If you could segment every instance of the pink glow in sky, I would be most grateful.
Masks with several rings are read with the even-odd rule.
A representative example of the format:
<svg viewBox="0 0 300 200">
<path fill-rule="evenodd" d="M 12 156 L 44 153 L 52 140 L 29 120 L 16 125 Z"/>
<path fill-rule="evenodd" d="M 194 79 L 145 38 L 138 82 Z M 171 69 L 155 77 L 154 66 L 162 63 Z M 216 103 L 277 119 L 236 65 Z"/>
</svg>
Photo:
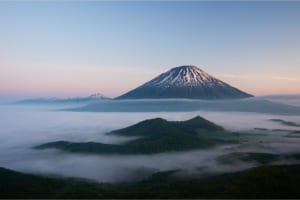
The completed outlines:
<svg viewBox="0 0 300 200">
<path fill-rule="evenodd" d="M 0 98 L 53 97 L 86 96 L 93 93 L 100 92 L 107 96 L 114 97 L 134 88 L 173 67 L 190 64 L 198 66 L 212 75 L 242 90 L 255 95 L 280 94 L 300 94 L 300 2 L 155 2 L 103 2 L 0 2 Z"/>
</svg>

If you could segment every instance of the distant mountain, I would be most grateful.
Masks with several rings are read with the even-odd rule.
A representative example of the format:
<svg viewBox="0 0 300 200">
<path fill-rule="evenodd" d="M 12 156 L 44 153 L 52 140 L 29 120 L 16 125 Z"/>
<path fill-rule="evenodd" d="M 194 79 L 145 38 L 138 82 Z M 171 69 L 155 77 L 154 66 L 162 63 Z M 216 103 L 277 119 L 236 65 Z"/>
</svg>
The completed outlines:
<svg viewBox="0 0 300 200">
<path fill-rule="evenodd" d="M 228 100 L 217 100 L 213 101 L 209 100 L 197 100 L 175 99 L 160 99 L 150 100 L 146 99 L 130 100 L 121 100 L 103 101 L 96 103 L 90 104 L 75 108 L 67 109 L 63 109 L 68 111 L 85 112 L 177 112 L 200 111 L 215 111 L 246 112 L 251 112 L 268 114 L 285 115 L 300 115 L 300 106 L 296 106 L 288 105 L 282 103 L 278 103 L 266 100 L 259 97 L 255 97 L 251 98 Z"/>
<path fill-rule="evenodd" d="M 113 131 L 107 134 L 127 136 L 132 137 L 134 136 L 139 138 L 120 144 L 105 144 L 97 142 L 77 142 L 59 141 L 47 143 L 34 147 L 37 149 L 45 149 L 52 148 L 70 152 L 98 154 L 149 154 L 173 151 L 178 151 L 207 148 L 218 145 L 233 143 L 237 142 L 238 135 L 226 131 L 221 127 L 198 116 L 192 119 L 185 121 L 169 121 L 159 118 L 147 120 L 141 122 L 123 129 Z"/>
<path fill-rule="evenodd" d="M 59 103 L 91 103 L 96 102 L 100 100 L 108 100 L 111 98 L 106 97 L 100 93 L 96 93 L 86 97 L 62 98 L 42 98 L 26 99 L 15 102 L 18 104 L 42 104 Z"/>
<path fill-rule="evenodd" d="M 139 99 L 148 98 L 152 99 L 159 98 L 178 98 L 201 99 L 231 99 L 252 97 L 253 96 L 238 89 L 233 87 L 226 83 L 210 75 L 201 69 L 195 66 L 189 65 L 184 66 L 176 67 L 160 75 L 140 86 L 116 98 L 119 99 Z"/>
</svg>

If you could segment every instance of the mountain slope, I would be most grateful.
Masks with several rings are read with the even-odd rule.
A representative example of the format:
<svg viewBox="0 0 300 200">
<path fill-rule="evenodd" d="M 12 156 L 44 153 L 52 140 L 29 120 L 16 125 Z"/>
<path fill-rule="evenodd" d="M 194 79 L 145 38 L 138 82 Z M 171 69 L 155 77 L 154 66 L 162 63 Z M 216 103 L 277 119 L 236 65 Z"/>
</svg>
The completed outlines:
<svg viewBox="0 0 300 200">
<path fill-rule="evenodd" d="M 195 130 L 199 129 L 207 131 L 221 131 L 224 129 L 223 128 L 199 116 L 198 116 L 189 120 L 183 121 L 168 121 L 164 119 L 160 118 L 145 120 L 129 127 L 118 130 L 113 131 L 109 134 L 112 134 L 126 136 L 144 136 L 148 137 L 159 136 L 163 134 L 168 134 L 166 133 L 173 131 L 171 130 L 172 128 L 175 132 L 179 130 L 189 132 L 187 133 L 196 135 Z"/>
<path fill-rule="evenodd" d="M 221 144 L 226 144 L 236 142 L 238 138 L 238 135 L 226 131 L 221 127 L 200 117 L 196 117 L 187 121 L 177 122 L 168 121 L 160 118 L 146 120 L 123 129 L 116 130 L 109 133 L 108 134 L 127 136 L 137 136 L 140 138 L 121 144 L 105 144 L 97 142 L 76 142 L 78 143 L 62 141 L 51 142 L 37 146 L 36 149 L 45 149 L 52 148 L 59 149 L 64 151 L 81 153 L 102 154 L 149 154 L 173 151 L 179 151 L 197 149 L 206 148 Z"/>
<path fill-rule="evenodd" d="M 117 99 L 131 99 L 154 98 L 180 98 L 203 99 L 227 99 L 242 98 L 251 97 L 252 95 L 246 93 L 238 89 L 233 87 L 226 83 L 210 75 L 196 66 L 187 65 L 173 68 L 170 70 L 160 75 L 140 86 L 116 98 Z"/>
<path fill-rule="evenodd" d="M 285 199 L 294 198 L 296 199 L 300 197 L 299 185 L 300 175 L 300 165 L 281 165 L 277 166 L 266 166 L 258 167 L 241 172 L 228 173 L 205 177 L 195 177 L 192 179 L 177 179 L 173 175 L 174 171 L 159 172 L 140 182 L 134 183 L 128 183 L 110 184 L 89 182 L 71 179 L 53 178 L 21 173 L 3 168 L 0 168 L 0 198 L 5 199 L 86 199 L 160 199 L 226 199 Z"/>
</svg>

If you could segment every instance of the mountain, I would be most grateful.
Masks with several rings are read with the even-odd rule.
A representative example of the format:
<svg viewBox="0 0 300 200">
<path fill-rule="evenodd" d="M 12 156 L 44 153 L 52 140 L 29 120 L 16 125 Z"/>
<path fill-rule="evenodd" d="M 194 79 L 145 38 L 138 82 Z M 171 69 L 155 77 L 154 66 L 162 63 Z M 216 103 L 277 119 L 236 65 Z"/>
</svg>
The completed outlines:
<svg viewBox="0 0 300 200">
<path fill-rule="evenodd" d="M 42 104 L 61 103 L 91 103 L 96 102 L 100 100 L 108 100 L 111 98 L 106 97 L 100 93 L 96 93 L 86 97 L 82 97 L 64 98 L 40 98 L 26 99 L 15 102 L 18 104 Z"/>
<path fill-rule="evenodd" d="M 116 98 L 117 99 L 139 99 L 148 98 L 152 99 L 157 98 L 178 98 L 201 99 L 230 99 L 252 97 L 251 95 L 231 86 L 228 84 L 210 75 L 201 69 L 195 66 L 190 65 L 186 65 L 173 68 L 138 87 Z"/>
<path fill-rule="evenodd" d="M 59 141 L 46 143 L 33 148 L 37 149 L 47 149 L 51 148 L 58 149 L 69 152 L 99 154 L 151 154 L 172 151 L 178 151 L 208 148 L 218 145 L 235 143 L 238 139 L 238 135 L 235 133 L 227 132 L 221 127 L 199 116 L 186 121 L 170 121 L 160 118 L 145 120 L 129 127 L 113 131 L 107 134 L 119 135 L 131 137 L 135 137 L 135 138 L 125 143 L 119 144 L 107 144 L 96 142 L 77 142 Z"/>
</svg>

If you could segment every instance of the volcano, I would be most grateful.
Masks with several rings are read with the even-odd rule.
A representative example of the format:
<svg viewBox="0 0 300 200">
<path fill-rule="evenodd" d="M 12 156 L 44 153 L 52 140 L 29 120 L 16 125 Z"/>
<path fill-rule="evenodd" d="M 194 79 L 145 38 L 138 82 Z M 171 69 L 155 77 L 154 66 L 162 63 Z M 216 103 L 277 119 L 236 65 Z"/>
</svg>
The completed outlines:
<svg viewBox="0 0 300 200">
<path fill-rule="evenodd" d="M 151 99 L 174 98 L 199 99 L 232 99 L 252 97 L 252 95 L 242 91 L 212 76 L 203 70 L 195 66 L 191 65 L 186 65 L 173 68 L 166 72 L 158 76 L 138 87 L 116 98 L 117 99 Z"/>
</svg>

